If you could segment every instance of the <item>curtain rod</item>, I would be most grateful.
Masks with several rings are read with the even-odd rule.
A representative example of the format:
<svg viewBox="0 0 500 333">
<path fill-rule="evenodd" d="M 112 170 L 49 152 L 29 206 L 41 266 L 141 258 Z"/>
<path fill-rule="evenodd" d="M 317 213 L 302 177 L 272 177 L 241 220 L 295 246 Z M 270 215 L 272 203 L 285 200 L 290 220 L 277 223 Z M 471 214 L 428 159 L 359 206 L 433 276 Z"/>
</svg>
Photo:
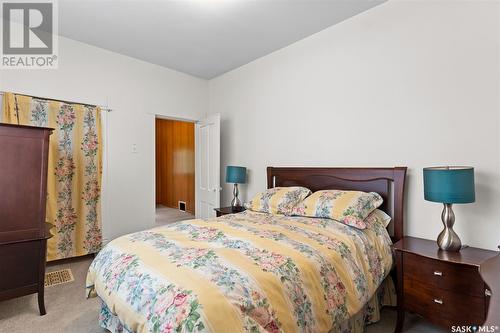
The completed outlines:
<svg viewBox="0 0 500 333">
<path fill-rule="evenodd" d="M 104 106 L 91 104 L 87 103 L 76 102 L 64 100 L 62 100 L 50 98 L 36 96 L 13 92 L 13 94 L 27 96 L 33 98 L 50 100 L 69 104 L 78 104 L 88 106 L 98 107 L 102 110 L 108 112 L 112 112 L 113 110 L 109 108 Z M 6 92 L 2 91 L 0 91 L 0 95 L 5 95 Z"/>
</svg>

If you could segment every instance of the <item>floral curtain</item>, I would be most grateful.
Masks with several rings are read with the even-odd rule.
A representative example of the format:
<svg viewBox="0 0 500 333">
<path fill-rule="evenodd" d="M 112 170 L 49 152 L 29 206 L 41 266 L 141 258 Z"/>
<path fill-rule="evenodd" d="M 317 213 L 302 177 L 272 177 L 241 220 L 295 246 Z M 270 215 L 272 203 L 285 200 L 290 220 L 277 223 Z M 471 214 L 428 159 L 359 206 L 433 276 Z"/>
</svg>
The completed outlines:
<svg viewBox="0 0 500 333">
<path fill-rule="evenodd" d="M 54 260 L 94 253 L 100 250 L 102 242 L 100 201 L 102 154 L 102 143 L 100 113 L 99 107 L 86 105 L 73 104 L 10 93 L 5 93 L 3 101 L 3 122 L 25 125 L 55 128 L 50 138 L 47 188 L 48 194 L 46 220 L 53 225 L 52 232 L 54 236 L 48 240 L 47 260 Z"/>
</svg>

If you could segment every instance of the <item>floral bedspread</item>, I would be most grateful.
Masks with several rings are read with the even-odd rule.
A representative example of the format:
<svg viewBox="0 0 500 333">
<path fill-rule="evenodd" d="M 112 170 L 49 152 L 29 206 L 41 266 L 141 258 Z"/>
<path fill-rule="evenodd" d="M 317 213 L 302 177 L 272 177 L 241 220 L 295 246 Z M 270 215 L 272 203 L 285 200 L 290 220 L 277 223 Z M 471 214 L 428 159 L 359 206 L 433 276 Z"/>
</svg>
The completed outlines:
<svg viewBox="0 0 500 333">
<path fill-rule="evenodd" d="M 190 220 L 124 236 L 109 243 L 97 256 L 89 268 L 87 279 L 87 291 L 89 296 L 99 295 L 103 302 L 100 320 L 102 326 L 116 332 L 326 332 L 333 330 L 359 311 L 371 298 L 392 267 L 391 243 L 389 235 L 381 223 L 372 223 L 366 230 L 359 230 L 328 219 L 280 216 L 247 211 L 208 220 Z"/>
</svg>

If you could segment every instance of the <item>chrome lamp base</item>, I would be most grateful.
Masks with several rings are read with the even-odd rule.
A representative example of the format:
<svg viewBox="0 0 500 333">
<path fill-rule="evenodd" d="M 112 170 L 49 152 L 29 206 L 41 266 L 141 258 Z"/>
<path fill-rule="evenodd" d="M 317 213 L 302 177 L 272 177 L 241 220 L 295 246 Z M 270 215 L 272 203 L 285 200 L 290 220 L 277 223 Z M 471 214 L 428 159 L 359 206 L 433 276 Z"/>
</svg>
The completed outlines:
<svg viewBox="0 0 500 333">
<path fill-rule="evenodd" d="M 239 198 L 238 197 L 239 193 L 238 184 L 236 183 L 234 184 L 233 193 L 233 198 L 231 202 L 231 207 L 234 209 L 241 209 L 242 205 L 242 204 Z"/>
<path fill-rule="evenodd" d="M 452 204 L 444 203 L 444 206 L 441 217 L 444 227 L 443 231 L 439 235 L 437 239 L 438 246 L 441 250 L 458 252 L 462 247 L 461 241 L 459 237 L 453 229 L 453 226 L 455 221 L 455 217 L 454 213 L 452 209 Z"/>
</svg>

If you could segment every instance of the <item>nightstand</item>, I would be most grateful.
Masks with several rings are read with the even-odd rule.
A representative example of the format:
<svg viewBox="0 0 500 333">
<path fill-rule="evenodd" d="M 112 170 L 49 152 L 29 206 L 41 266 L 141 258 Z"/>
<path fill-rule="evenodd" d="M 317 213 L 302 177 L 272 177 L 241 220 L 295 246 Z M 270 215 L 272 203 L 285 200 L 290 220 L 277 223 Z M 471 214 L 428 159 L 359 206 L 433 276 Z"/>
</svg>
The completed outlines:
<svg viewBox="0 0 500 333">
<path fill-rule="evenodd" d="M 229 207 L 225 207 L 217 208 L 213 209 L 216 211 L 216 216 L 219 217 L 224 215 L 237 213 L 245 211 L 245 209 L 246 208 L 242 207 L 238 209 L 233 209 L 230 205 Z"/>
<path fill-rule="evenodd" d="M 489 299 L 489 290 L 479 274 L 479 265 L 486 260 L 495 256 L 496 252 L 471 247 L 467 247 L 458 252 L 440 251 L 435 241 L 411 237 L 405 237 L 394 245 L 396 256 L 398 304 L 398 315 L 395 333 L 401 332 L 403 327 L 405 310 L 411 311 L 423 317 L 433 323 L 449 330 L 453 326 L 481 325 L 485 322 Z"/>
</svg>

